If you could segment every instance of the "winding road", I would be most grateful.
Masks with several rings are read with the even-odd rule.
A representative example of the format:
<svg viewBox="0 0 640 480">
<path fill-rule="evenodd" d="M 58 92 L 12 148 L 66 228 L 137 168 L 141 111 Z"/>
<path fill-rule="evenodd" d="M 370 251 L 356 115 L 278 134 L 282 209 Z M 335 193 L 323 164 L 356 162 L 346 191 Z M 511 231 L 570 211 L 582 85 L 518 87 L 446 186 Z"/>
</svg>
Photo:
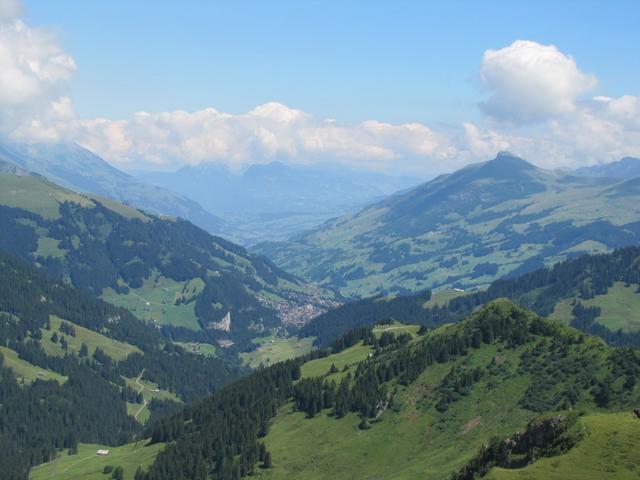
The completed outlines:
<svg viewBox="0 0 640 480">
<path fill-rule="evenodd" d="M 136 379 L 135 382 L 140 388 L 140 389 L 137 394 L 141 394 L 144 390 L 145 386 L 141 383 L 140 382 L 144 373 L 145 369 L 143 369 L 140 374 Z M 147 402 L 143 395 L 143 403 L 142 405 L 134 415 L 134 417 L 136 421 L 138 420 L 138 416 L 147 405 Z"/>
</svg>

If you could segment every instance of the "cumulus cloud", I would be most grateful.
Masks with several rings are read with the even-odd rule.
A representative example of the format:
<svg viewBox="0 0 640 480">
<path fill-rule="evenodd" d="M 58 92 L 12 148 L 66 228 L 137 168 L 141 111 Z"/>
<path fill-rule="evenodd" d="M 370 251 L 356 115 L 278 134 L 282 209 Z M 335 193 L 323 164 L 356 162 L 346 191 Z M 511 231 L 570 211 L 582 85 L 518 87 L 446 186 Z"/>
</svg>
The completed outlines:
<svg viewBox="0 0 640 480">
<path fill-rule="evenodd" d="M 52 34 L 46 30 L 29 26 L 19 18 L 21 6 L 18 2 L 9 0 L 0 0 L 0 131 L 18 136 L 23 135 L 45 137 L 59 133 L 55 124 L 57 120 L 69 120 L 70 108 L 70 100 L 65 95 L 69 81 L 76 69 L 75 60 L 62 49 Z"/>
<path fill-rule="evenodd" d="M 638 96 L 626 95 L 618 98 L 600 97 L 584 103 L 575 113 L 568 118 L 555 120 L 549 123 L 549 138 L 563 146 L 564 153 L 569 162 L 576 164 L 590 164 L 606 162 L 626 156 L 640 156 L 640 100 Z"/>
<path fill-rule="evenodd" d="M 482 111 L 487 115 L 498 120 L 513 122 L 517 124 L 533 123 L 572 113 L 576 110 L 576 101 L 578 97 L 593 88 L 597 82 L 596 78 L 581 71 L 572 57 L 561 52 L 554 45 L 542 45 L 532 41 L 519 40 L 504 48 L 496 50 L 488 50 L 484 53 L 480 70 L 480 81 L 490 96 L 486 102 L 480 104 Z"/>
<path fill-rule="evenodd" d="M 308 113 L 274 102 L 269 102 L 242 114 L 228 114 L 209 108 L 193 112 L 178 111 L 157 113 L 139 113 L 126 120 L 98 119 L 78 122 L 76 136 L 80 143 L 123 167 L 140 166 L 140 161 L 162 167 L 174 167 L 183 164 L 195 164 L 205 161 L 225 162 L 237 167 L 245 164 L 276 159 L 307 163 L 323 160 L 341 161 L 356 166 L 385 169 L 400 160 L 415 159 L 422 163 L 434 162 L 453 155 L 455 151 L 448 138 L 421 124 L 394 125 L 376 121 L 369 121 L 354 125 L 343 124 L 327 119 L 318 119 Z"/>
<path fill-rule="evenodd" d="M 234 167 L 276 159 L 301 163 L 331 160 L 357 167 L 391 171 L 410 171 L 434 174 L 453 169 L 470 162 L 491 158 L 499 150 L 510 150 L 542 166 L 550 168 L 569 167 L 614 160 L 623 155 L 640 155 L 640 102 L 637 96 L 628 95 L 617 98 L 601 95 L 588 99 L 583 96 L 596 85 L 596 78 L 581 71 L 573 58 L 557 49 L 530 41 L 517 41 L 505 48 L 485 51 L 480 71 L 480 77 L 490 96 L 480 107 L 493 120 L 476 124 L 464 120 L 459 129 L 441 131 L 419 123 L 394 124 L 373 120 L 352 124 L 344 124 L 331 119 L 318 119 L 311 114 L 276 102 L 264 103 L 245 113 L 231 114 L 208 108 L 192 112 L 181 111 L 135 114 L 132 118 L 119 120 L 97 119 L 77 122 L 74 139 L 123 168 L 155 167 L 171 168 L 204 162 L 222 162 Z"/>
</svg>

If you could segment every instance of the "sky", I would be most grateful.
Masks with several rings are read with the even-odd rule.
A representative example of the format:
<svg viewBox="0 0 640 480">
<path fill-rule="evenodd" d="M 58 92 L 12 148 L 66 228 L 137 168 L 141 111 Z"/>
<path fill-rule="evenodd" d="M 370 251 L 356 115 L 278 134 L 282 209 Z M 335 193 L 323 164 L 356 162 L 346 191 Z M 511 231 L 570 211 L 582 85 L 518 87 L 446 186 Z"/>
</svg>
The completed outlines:
<svg viewBox="0 0 640 480">
<path fill-rule="evenodd" d="M 203 162 L 225 163 L 233 168 L 276 160 L 295 163 L 337 162 L 353 168 L 402 173 L 434 174 L 493 157 L 500 150 L 509 150 L 547 168 L 570 167 L 605 162 L 640 153 L 640 29 L 640 2 L 372 1 L 180 1 L 138 1 L 80 2 L 68 0 L 0 0 L 0 133 L 20 141 L 76 141 L 122 169 L 173 169 Z"/>
</svg>

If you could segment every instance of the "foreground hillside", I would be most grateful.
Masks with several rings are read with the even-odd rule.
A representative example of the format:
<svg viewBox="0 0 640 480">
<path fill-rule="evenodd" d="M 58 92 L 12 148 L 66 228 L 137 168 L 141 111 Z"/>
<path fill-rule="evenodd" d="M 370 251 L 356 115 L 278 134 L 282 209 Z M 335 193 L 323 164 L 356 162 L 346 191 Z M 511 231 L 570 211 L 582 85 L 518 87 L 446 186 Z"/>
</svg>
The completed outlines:
<svg viewBox="0 0 640 480">
<path fill-rule="evenodd" d="M 637 180 L 622 181 L 613 179 L 580 177 L 540 169 L 508 153 L 501 153 L 492 161 L 471 165 L 373 205 L 354 215 L 337 218 L 286 243 L 259 245 L 256 250 L 272 258 L 278 265 L 304 278 L 337 288 L 346 296 L 363 297 L 385 292 L 406 293 L 448 285 L 461 287 L 484 286 L 505 275 L 513 276 L 584 252 L 603 252 L 618 247 L 634 244 L 640 240 L 640 215 Z"/>
<path fill-rule="evenodd" d="M 143 430 L 143 425 L 180 408 L 183 402 L 193 402 L 210 394 L 239 375 L 238 368 L 230 368 L 228 359 L 195 355 L 165 339 L 158 329 L 142 322 L 125 309 L 113 306 L 63 283 L 51 281 L 33 267 L 13 257 L 0 253 L 0 405 L 0 470 L 6 479 L 24 479 L 30 467 L 50 460 L 60 448 L 74 451 L 79 443 L 100 443 L 115 446 L 139 438 Z"/>
<path fill-rule="evenodd" d="M 262 257 L 251 255 L 244 248 L 209 234 L 184 220 L 158 217 L 103 198 L 77 194 L 49 182 L 38 176 L 0 173 L 0 226 L 4 233 L 0 239 L 0 251 L 11 253 L 38 265 L 52 277 L 62 279 L 79 288 L 87 290 L 113 304 L 126 307 L 142 320 L 172 329 L 177 339 L 239 346 L 265 331 L 305 320 L 309 313 L 322 311 L 323 301 L 318 291 L 309 288 Z"/>
<path fill-rule="evenodd" d="M 640 376 L 640 358 L 634 350 L 611 348 L 599 339 L 543 319 L 505 300 L 493 301 L 457 325 L 444 326 L 421 336 L 406 327 L 393 334 L 389 327 L 357 330 L 335 342 L 329 352 L 318 352 L 259 371 L 214 395 L 211 399 L 151 426 L 152 443 L 170 442 L 144 476 L 149 479 L 205 479 L 209 474 L 218 479 L 243 477 L 252 473 L 263 478 L 419 478 L 448 478 L 455 473 L 462 478 L 506 463 L 494 462 L 492 450 L 484 451 L 483 446 L 523 431 L 518 438 L 536 437 L 537 441 L 526 447 L 517 442 L 509 453 L 510 467 L 535 467 L 538 457 L 570 455 L 592 436 L 576 433 L 576 425 L 590 425 L 595 412 L 630 412 L 640 400 L 637 381 Z M 627 472 L 612 463 L 605 451 L 592 453 L 609 472 L 621 472 L 609 478 L 625 478 Z M 615 421 L 640 422 L 632 414 L 625 414 Z M 633 439 L 636 431 L 633 426 L 624 434 Z"/>
</svg>

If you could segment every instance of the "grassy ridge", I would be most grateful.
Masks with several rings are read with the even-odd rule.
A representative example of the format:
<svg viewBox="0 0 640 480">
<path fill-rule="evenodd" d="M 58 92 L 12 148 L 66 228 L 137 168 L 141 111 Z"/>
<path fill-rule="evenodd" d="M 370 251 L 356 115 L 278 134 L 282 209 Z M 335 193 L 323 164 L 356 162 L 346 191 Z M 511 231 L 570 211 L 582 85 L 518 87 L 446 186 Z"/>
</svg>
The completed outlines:
<svg viewBox="0 0 640 480">
<path fill-rule="evenodd" d="M 16 176 L 0 173 L 0 204 L 16 208 L 21 208 L 37 214 L 46 219 L 56 219 L 60 217 L 59 204 L 69 201 L 87 207 L 92 207 L 94 203 L 83 196 L 72 192 L 45 181 L 38 177 L 30 176 Z"/>
<path fill-rule="evenodd" d="M 339 372 L 331 376 L 331 378 L 339 381 L 346 366 L 349 369 L 367 358 L 372 351 L 371 347 L 360 343 L 339 353 L 306 362 L 301 368 L 302 378 L 321 377 L 328 373 L 334 363 Z"/>
<path fill-rule="evenodd" d="M 443 479 L 474 454 L 476 446 L 501 432 L 511 432 L 523 427 L 536 414 L 518 407 L 518 401 L 528 385 L 524 378 L 515 378 L 502 388 L 491 391 L 486 391 L 486 384 L 479 385 L 469 396 L 458 402 L 443 414 L 436 412 L 429 403 L 427 395 L 438 387 L 455 362 L 433 365 L 413 384 L 406 388 L 400 387 L 395 408 L 387 412 L 368 430 L 359 430 L 359 417 L 351 413 L 341 419 L 333 418 L 324 413 L 312 419 L 305 418 L 303 413 L 293 411 L 290 405 L 286 406 L 276 418 L 265 441 L 273 456 L 274 468 L 269 471 L 260 471 L 260 478 L 316 480 L 327 478 L 328 472 L 333 479 L 371 478 L 409 480 L 421 477 Z M 310 362 L 302 367 L 303 376 L 325 375 L 333 362 L 339 367 L 347 359 L 364 360 L 368 351 L 359 344 L 338 354 Z M 519 351 L 504 352 L 497 345 L 482 350 L 469 359 L 469 366 L 484 365 L 497 355 L 515 369 Z"/>
<path fill-rule="evenodd" d="M 334 479 L 368 478 L 406 480 L 418 478 L 445 479 L 476 455 L 479 448 L 495 437 L 505 437 L 523 429 L 532 420 L 551 412 L 569 408 L 597 412 L 603 404 L 609 409 L 627 409 L 638 402 L 638 387 L 628 381 L 629 375 L 637 375 L 640 370 L 637 354 L 626 351 L 616 351 L 597 338 L 585 336 L 572 329 L 543 322 L 550 330 L 532 336 L 522 343 L 496 340 L 468 350 L 460 356 L 431 364 L 409 386 L 392 379 L 386 389 L 393 394 L 392 404 L 367 426 L 353 413 L 337 419 L 328 409 L 311 418 L 288 404 L 282 408 L 272 424 L 265 443 L 273 458 L 273 469 L 259 472 L 260 478 L 318 480 L 329 476 Z M 444 326 L 409 344 L 409 352 L 423 341 L 436 342 L 472 334 L 471 326 L 484 324 L 504 315 L 518 315 L 519 309 L 505 300 L 497 300 L 460 324 Z M 369 357 L 366 348 L 360 344 L 337 354 L 309 362 L 302 367 L 303 377 L 326 377 L 330 366 L 335 363 L 339 368 L 350 360 L 357 362 Z M 625 457 L 624 450 L 618 455 L 624 457 L 623 467 L 613 467 L 611 449 L 594 453 L 596 445 L 586 444 L 582 452 L 590 451 L 601 465 L 600 472 L 609 471 L 616 473 L 612 478 L 624 478 L 634 457 Z M 598 442 L 609 442 L 613 447 L 623 440 L 638 445 L 633 424 L 631 433 L 607 434 Z M 383 352 L 367 362 L 383 364 L 395 354 Z M 458 383 L 464 374 L 480 370 L 480 376 L 470 383 Z M 605 397 L 597 393 L 603 382 L 609 384 L 610 393 Z M 538 322 L 533 315 L 527 321 Z M 598 432 L 597 425 L 588 428 Z M 506 478 L 530 478 L 517 476 Z"/>
</svg>

